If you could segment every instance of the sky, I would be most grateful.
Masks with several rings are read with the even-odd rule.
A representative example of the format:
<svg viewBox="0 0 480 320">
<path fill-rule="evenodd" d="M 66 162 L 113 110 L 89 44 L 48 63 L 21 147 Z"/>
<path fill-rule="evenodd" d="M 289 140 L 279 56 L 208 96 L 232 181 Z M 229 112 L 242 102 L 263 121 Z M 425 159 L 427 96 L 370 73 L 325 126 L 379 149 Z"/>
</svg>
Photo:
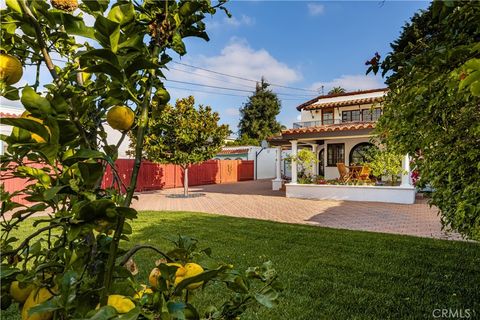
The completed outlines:
<svg viewBox="0 0 480 320">
<path fill-rule="evenodd" d="M 255 87 L 255 81 L 263 77 L 272 84 L 271 89 L 278 94 L 283 108 L 276 119 L 289 128 L 300 118 L 296 106 L 319 95 L 335 86 L 341 86 L 348 91 L 385 87 L 384 81 L 380 76 L 366 75 L 365 61 L 378 52 L 383 56 L 390 51 L 390 43 L 400 36 L 402 27 L 416 11 L 428 7 L 428 2 L 422 1 L 233 1 L 226 4 L 233 17 L 229 18 L 221 11 L 205 19 L 210 42 L 194 38 L 186 38 L 187 54 L 183 57 L 173 54 L 174 62 L 169 65 L 170 71 L 166 72 L 165 86 L 170 92 L 173 100 L 191 95 L 195 95 L 196 103 L 210 106 L 220 114 L 221 122 L 228 124 L 234 134 L 238 131 L 239 111 Z M 32 72 L 26 70 L 23 82 L 34 82 Z M 217 87 L 229 88 L 233 90 L 221 89 Z M 234 76 L 225 76 L 218 73 Z"/>
</svg>

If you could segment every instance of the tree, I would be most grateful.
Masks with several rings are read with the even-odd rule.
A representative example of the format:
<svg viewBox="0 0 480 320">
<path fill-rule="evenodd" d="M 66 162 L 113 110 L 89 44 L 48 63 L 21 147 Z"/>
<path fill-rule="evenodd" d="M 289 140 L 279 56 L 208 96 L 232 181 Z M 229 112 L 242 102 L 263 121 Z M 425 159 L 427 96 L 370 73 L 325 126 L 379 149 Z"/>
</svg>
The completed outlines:
<svg viewBox="0 0 480 320">
<path fill-rule="evenodd" d="M 256 139 L 248 137 L 247 134 L 243 134 L 243 135 L 236 139 L 237 140 L 227 142 L 226 145 L 227 146 L 260 146 L 261 142 Z"/>
<path fill-rule="evenodd" d="M 196 275 L 187 279 L 187 271 L 183 270 L 184 280 L 175 281 L 176 270 L 197 258 L 196 240 L 183 236 L 175 243 L 176 249 L 167 253 L 150 244 L 131 245 L 128 238 L 132 231 L 130 223 L 138 213 L 131 206 L 142 160 L 144 136 L 151 113 L 152 100 L 164 105 L 168 99 L 161 75 L 175 52 L 185 56 L 186 49 L 183 39 L 191 35 L 208 40 L 203 19 L 219 10 L 226 10 L 223 0 L 214 5 L 208 0 L 194 1 L 89 1 L 65 0 L 38 1 L 8 0 L 0 13 L 2 53 L 0 57 L 0 95 L 8 99 L 20 101 L 28 112 L 19 118 L 2 118 L 0 123 L 13 126 L 12 134 L 0 136 L 9 146 L 1 159 L 2 179 L 13 177 L 23 178 L 27 181 L 21 190 L 6 192 L 3 182 L 0 187 L 1 209 L 0 249 L 2 309 L 8 307 L 12 297 L 18 301 L 24 319 L 76 319 L 151 318 L 159 319 L 184 318 L 189 312 L 198 318 L 198 312 L 187 300 L 189 287 L 198 282 L 223 281 L 230 288 L 243 284 L 242 293 L 237 293 L 219 308 L 215 317 L 238 316 L 246 309 L 245 301 L 257 300 L 271 305 L 277 297 L 271 292 L 276 276 L 269 265 L 248 275 L 225 264 L 214 265 L 205 272 L 195 265 Z M 134 163 L 128 185 L 116 171 L 117 146 L 106 143 L 107 134 L 103 127 L 105 120 L 114 121 L 124 137 L 134 125 L 137 141 Z M 133 301 L 129 299 L 142 287 L 142 280 L 136 278 L 124 267 L 139 250 L 151 250 L 171 263 L 159 263 L 161 274 L 154 277 L 159 286 L 153 286 L 143 299 Z M 18 61 L 23 65 L 33 65 L 36 78 L 20 90 L 17 83 L 23 75 Z M 112 169 L 116 183 L 111 186 L 102 186 L 102 179 L 107 168 Z M 31 230 L 26 238 L 18 239 L 13 235 L 18 228 Z M 86 26 L 83 17 L 87 14 L 94 18 L 94 27 Z M 30 204 L 24 205 L 15 201 L 17 195 L 23 195 Z M 33 220 L 28 217 L 40 212 L 49 212 L 41 219 Z M 52 79 L 51 83 L 42 83 L 45 71 Z M 79 43 L 77 36 L 87 38 L 90 43 Z M 264 288 L 264 292 L 248 290 L 253 287 Z M 30 290 L 27 296 L 18 294 L 20 290 Z M 255 276 L 262 284 L 252 285 Z M 120 249 L 120 240 L 128 246 Z"/>
<path fill-rule="evenodd" d="M 386 149 L 381 150 L 376 148 L 371 148 L 371 150 L 367 155 L 368 160 L 365 164 L 372 170 L 372 174 L 377 177 L 387 176 L 390 181 L 392 185 L 396 185 L 399 176 L 402 172 L 403 174 L 402 163 L 403 154 L 399 154 Z"/>
<path fill-rule="evenodd" d="M 209 106 L 205 107 L 201 105 L 196 110 L 195 105 L 194 96 L 177 100 L 174 107 L 169 104 L 160 107 L 157 111 L 157 116 L 150 119 L 148 132 L 145 138 L 145 152 L 147 159 L 156 162 L 177 164 L 182 168 L 184 176 L 184 195 L 188 196 L 188 169 L 189 165 L 205 161 L 214 157 L 224 144 L 224 140 L 228 137 L 230 131 L 227 125 L 218 125 L 219 117 L 218 112 L 213 112 Z"/>
<path fill-rule="evenodd" d="M 302 149 L 294 156 L 290 154 L 286 157 L 286 161 L 287 161 L 291 164 L 292 160 L 295 160 L 298 167 L 298 179 L 299 183 L 306 184 L 313 182 L 313 174 L 312 174 L 315 164 L 318 163 L 318 159 L 316 155 L 312 150 L 306 149 Z"/>
<path fill-rule="evenodd" d="M 240 109 L 241 117 L 239 124 L 239 132 L 240 136 L 246 135 L 249 138 L 261 141 L 280 132 L 281 128 L 280 123 L 276 121 L 276 117 L 280 112 L 281 104 L 276 94 L 268 89 L 269 85 L 262 77 L 260 83 L 257 83 L 255 93 L 248 98 L 248 102 Z"/>
<path fill-rule="evenodd" d="M 438 207 L 440 211 L 443 225 L 473 239 L 480 239 L 480 132 L 479 128 L 480 118 L 480 48 L 477 37 L 480 33 L 480 2 L 463 2 L 434 1 L 428 9 L 415 15 L 404 28 L 399 38 L 391 45 L 393 50 L 382 63 L 378 54 L 366 63 L 371 71 L 382 69 L 383 75 L 388 74 L 386 82 L 390 90 L 385 101 L 384 112 L 377 126 L 377 132 L 388 148 L 402 154 L 409 153 L 413 159 L 413 165 L 420 173 L 419 187 L 431 186 L 433 190 L 429 203 Z"/>
<path fill-rule="evenodd" d="M 335 87 L 333 87 L 328 93 L 328 95 L 339 94 L 345 93 L 346 91 L 345 89 L 339 86 Z"/>
</svg>

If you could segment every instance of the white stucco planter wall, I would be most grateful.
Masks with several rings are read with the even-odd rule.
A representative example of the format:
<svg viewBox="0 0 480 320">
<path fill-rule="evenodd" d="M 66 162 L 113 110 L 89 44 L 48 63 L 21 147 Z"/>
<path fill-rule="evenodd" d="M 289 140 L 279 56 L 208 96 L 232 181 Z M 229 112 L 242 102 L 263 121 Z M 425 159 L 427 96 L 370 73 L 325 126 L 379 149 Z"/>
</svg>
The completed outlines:
<svg viewBox="0 0 480 320">
<path fill-rule="evenodd" d="M 386 186 L 359 186 L 337 185 L 294 184 L 290 183 L 286 185 L 286 197 L 295 198 L 327 200 L 365 201 L 406 204 L 413 204 L 415 201 L 415 194 L 416 192 L 414 187 Z"/>
</svg>

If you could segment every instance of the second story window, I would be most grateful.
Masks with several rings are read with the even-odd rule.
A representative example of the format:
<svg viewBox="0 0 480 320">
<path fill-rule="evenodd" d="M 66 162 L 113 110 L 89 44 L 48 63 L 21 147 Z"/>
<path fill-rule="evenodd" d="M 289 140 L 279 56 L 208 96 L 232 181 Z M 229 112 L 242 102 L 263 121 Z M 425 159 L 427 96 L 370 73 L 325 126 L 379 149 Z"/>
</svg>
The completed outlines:
<svg viewBox="0 0 480 320">
<path fill-rule="evenodd" d="M 343 111 L 342 114 L 342 122 L 357 122 L 361 121 L 361 114 L 360 110 L 351 110 L 347 111 Z"/>
<path fill-rule="evenodd" d="M 333 109 L 324 109 L 322 113 L 322 117 L 323 125 L 332 124 L 334 123 L 334 113 Z"/>
<path fill-rule="evenodd" d="M 380 117 L 382 113 L 382 109 L 380 108 L 379 108 L 372 109 L 362 109 L 362 115 L 363 121 L 377 121 L 379 117 Z"/>
</svg>

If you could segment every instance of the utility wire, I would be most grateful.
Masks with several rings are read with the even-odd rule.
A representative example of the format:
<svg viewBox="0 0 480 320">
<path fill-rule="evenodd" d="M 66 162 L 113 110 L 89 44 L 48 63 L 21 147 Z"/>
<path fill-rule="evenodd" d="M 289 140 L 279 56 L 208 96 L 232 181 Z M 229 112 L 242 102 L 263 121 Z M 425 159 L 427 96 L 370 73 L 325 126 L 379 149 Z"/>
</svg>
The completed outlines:
<svg viewBox="0 0 480 320">
<path fill-rule="evenodd" d="M 238 79 L 251 82 L 258 83 L 258 80 L 255 80 L 237 76 L 232 75 L 200 67 L 187 64 L 172 60 L 173 63 L 189 67 L 194 68 L 208 72 Z M 296 90 L 311 92 L 313 92 L 318 95 L 318 91 L 309 89 L 299 88 L 287 86 L 271 83 L 269 83 L 269 85 L 279 87 Z"/>
<path fill-rule="evenodd" d="M 248 90 L 233 88 L 217 86 L 201 84 L 197 83 L 183 81 L 168 79 L 166 79 L 163 81 L 172 82 L 185 84 L 212 88 L 226 90 L 252 93 L 252 90 Z M 297 97 L 302 97 L 297 94 L 279 93 L 275 93 L 278 95 L 292 96 Z M 306 98 L 304 97 L 304 99 L 308 99 Z"/>
<path fill-rule="evenodd" d="M 187 88 L 172 86 L 168 85 L 168 88 L 171 89 L 175 89 L 189 92 L 193 92 L 206 93 L 216 95 L 221 95 L 238 97 L 247 98 L 250 96 L 248 95 L 241 95 L 226 93 L 221 92 L 207 91 L 195 89 Z M 297 98 L 299 99 L 293 98 L 284 98 L 280 99 L 283 101 L 287 100 L 296 101 L 304 101 L 304 99 Z"/>
</svg>

